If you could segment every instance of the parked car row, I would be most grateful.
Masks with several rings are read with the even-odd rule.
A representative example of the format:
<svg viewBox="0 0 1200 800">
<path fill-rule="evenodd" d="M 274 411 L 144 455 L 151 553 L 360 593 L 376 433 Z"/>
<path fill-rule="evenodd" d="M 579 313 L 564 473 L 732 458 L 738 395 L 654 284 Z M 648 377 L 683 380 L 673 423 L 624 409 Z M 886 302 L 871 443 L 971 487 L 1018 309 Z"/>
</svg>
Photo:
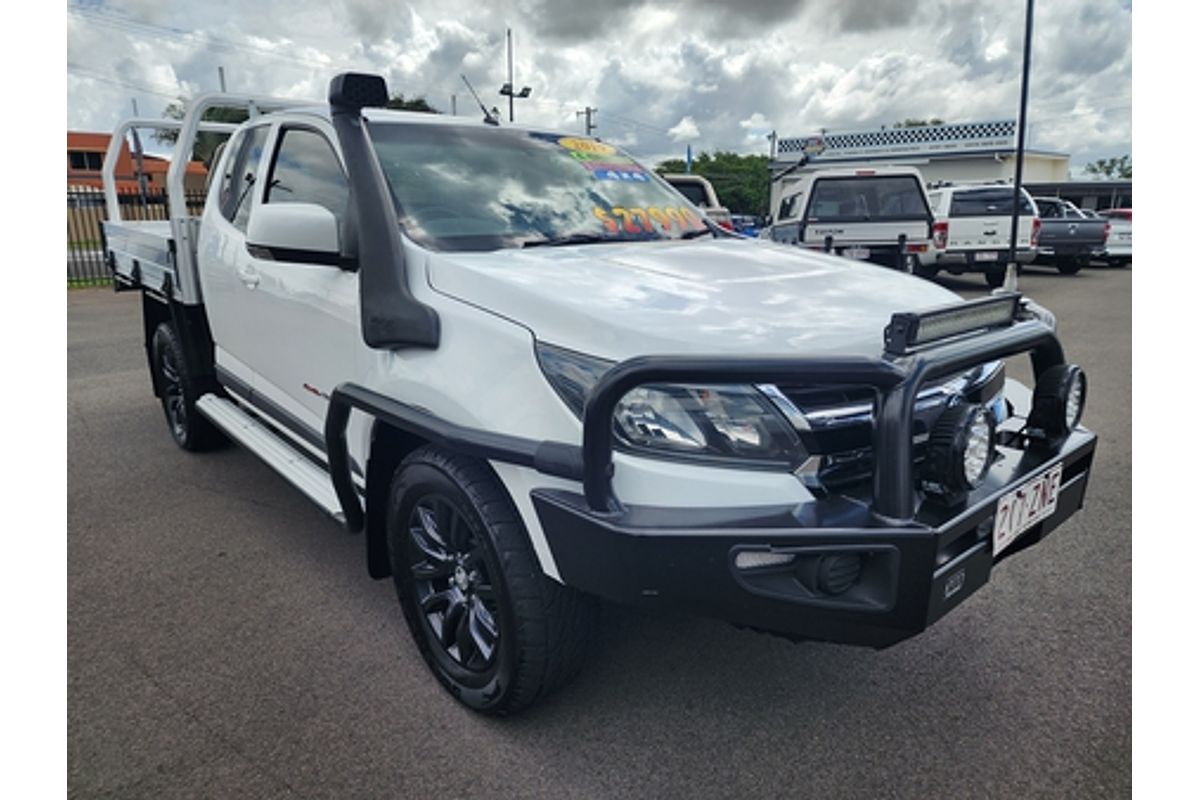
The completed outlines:
<svg viewBox="0 0 1200 800">
<path fill-rule="evenodd" d="M 1011 185 L 1000 183 L 950 185 L 927 189 L 917 168 L 887 167 L 875 169 L 825 169 L 789 176 L 774 216 L 760 228 L 738 224 L 746 218 L 734 215 L 733 228 L 745 234 L 887 266 L 931 278 L 943 271 L 951 274 L 980 273 L 992 288 L 1003 284 L 1011 250 L 1019 269 L 1032 264 L 1054 266 L 1061 274 L 1073 274 L 1095 260 L 1119 267 L 1132 263 L 1132 209 L 1085 213 L 1068 201 L 1050 197 L 1033 197 L 1022 187 L 1015 248 L 1011 248 L 1014 193 Z M 707 180 L 702 206 L 727 215 Z M 696 176 L 666 176 L 690 198 L 692 191 L 675 183 L 678 178 L 705 180 Z M 722 224 L 729 217 L 709 215 Z"/>
</svg>

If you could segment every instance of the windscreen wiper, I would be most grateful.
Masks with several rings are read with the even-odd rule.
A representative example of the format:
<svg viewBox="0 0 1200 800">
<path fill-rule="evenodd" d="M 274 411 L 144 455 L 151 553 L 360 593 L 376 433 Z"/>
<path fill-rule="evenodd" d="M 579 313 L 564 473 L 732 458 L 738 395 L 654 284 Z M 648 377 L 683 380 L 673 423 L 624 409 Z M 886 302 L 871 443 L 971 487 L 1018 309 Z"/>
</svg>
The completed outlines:
<svg viewBox="0 0 1200 800">
<path fill-rule="evenodd" d="M 569 235 L 524 241 L 520 247 L 524 248 L 546 246 L 552 247 L 615 241 L 622 241 L 596 234 L 574 233 Z"/>
</svg>

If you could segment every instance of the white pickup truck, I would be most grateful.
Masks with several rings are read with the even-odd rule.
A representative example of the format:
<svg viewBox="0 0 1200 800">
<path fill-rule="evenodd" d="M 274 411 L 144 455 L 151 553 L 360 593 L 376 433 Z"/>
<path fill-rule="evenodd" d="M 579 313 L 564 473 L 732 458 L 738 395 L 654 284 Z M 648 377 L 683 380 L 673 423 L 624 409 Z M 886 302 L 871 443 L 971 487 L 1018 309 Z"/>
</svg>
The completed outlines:
<svg viewBox="0 0 1200 800">
<path fill-rule="evenodd" d="M 957 275 L 967 272 L 982 272 L 989 287 L 1000 287 L 1004 281 L 1012 236 L 1013 187 L 1000 185 L 962 185 L 930 189 L 929 196 L 935 219 L 933 227 L 933 248 L 920 256 L 921 266 L 918 273 L 932 279 L 940 269 Z M 1018 219 L 1016 261 L 1019 265 L 1030 264 L 1037 255 L 1037 243 L 1041 225 L 1034 202 L 1025 190 L 1021 189 L 1021 207 Z"/>
<path fill-rule="evenodd" d="M 825 169 L 786 177 L 775 219 L 764 236 L 771 240 L 835 254 L 912 272 L 920 265 L 920 257 L 930 251 L 933 219 L 923 180 L 918 170 L 910 167 L 889 167 L 874 169 Z"/>
<path fill-rule="evenodd" d="M 722 205 L 711 182 L 701 175 L 682 173 L 663 174 L 663 179 L 687 198 L 690 203 L 704 211 L 706 215 L 721 227 L 730 230 L 734 230 L 731 212 Z"/>
<path fill-rule="evenodd" d="M 1107 220 L 1110 224 L 1109 233 L 1102 258 L 1111 266 L 1129 267 L 1132 262 L 1132 209 L 1110 209 L 1099 212 L 1098 216 Z"/>
<path fill-rule="evenodd" d="M 236 439 L 349 531 L 362 534 L 368 575 L 393 580 L 407 624 L 430 670 L 458 701 L 485 714 L 510 715 L 568 681 L 582 665 L 595 598 L 680 609 L 791 637 L 885 647 L 923 631 L 987 582 L 997 561 L 1038 542 L 1082 506 L 1096 438 L 1079 424 L 1087 389 L 1083 371 L 1066 361 L 1050 315 L 1012 292 L 967 303 L 930 282 L 828 256 L 727 234 L 636 161 L 596 138 L 381 109 L 389 95 L 382 77 L 348 73 L 332 80 L 327 103 L 290 109 L 287 102 L 209 94 L 194 101 L 181 124 L 170 168 L 170 222 L 123 222 L 112 177 L 125 132 L 157 121 L 133 120 L 117 128 L 104 169 L 109 216 L 104 244 L 118 289 L 139 291 L 150 381 L 178 446 L 196 452 Z M 217 162 L 202 217 L 186 217 L 181 176 L 191 145 L 205 112 L 216 104 L 251 107 Z M 1005 376 L 1005 358 L 1028 353 L 1037 379 L 1032 391 Z"/>
</svg>

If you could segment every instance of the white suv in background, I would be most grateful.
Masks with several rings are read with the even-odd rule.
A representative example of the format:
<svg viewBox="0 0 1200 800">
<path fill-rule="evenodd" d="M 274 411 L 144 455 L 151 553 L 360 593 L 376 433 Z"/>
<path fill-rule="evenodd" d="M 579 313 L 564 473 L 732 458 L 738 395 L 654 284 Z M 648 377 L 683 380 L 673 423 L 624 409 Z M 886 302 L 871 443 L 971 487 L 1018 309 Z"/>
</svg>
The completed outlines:
<svg viewBox="0 0 1200 800">
<path fill-rule="evenodd" d="M 766 237 L 777 242 L 796 245 L 911 272 L 920 267 L 919 257 L 929 251 L 933 219 L 923 179 L 919 171 L 911 167 L 888 167 L 872 169 L 824 169 L 789 178 L 783 189 L 774 223 L 767 230 Z"/>
<path fill-rule="evenodd" d="M 956 275 L 968 272 L 982 272 L 989 286 L 995 288 L 1003 284 L 1011 239 L 1013 200 L 1013 186 L 1001 184 L 938 187 L 928 192 L 935 219 L 933 227 L 933 247 L 921 256 L 920 275 L 931 279 L 941 269 Z M 1036 206 L 1028 193 L 1021 188 L 1021 205 L 1017 236 L 1016 260 L 1018 264 L 1028 264 L 1034 259 L 1041 225 Z"/>
</svg>

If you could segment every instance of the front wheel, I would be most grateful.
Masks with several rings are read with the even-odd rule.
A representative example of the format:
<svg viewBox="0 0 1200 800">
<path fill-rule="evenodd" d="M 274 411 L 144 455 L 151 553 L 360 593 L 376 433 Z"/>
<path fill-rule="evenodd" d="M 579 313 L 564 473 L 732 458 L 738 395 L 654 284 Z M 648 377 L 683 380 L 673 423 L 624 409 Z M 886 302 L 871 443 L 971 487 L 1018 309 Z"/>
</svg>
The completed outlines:
<svg viewBox="0 0 1200 800">
<path fill-rule="evenodd" d="M 424 446 L 405 458 L 394 475 L 389 501 L 387 535 L 394 582 L 405 619 L 428 667 L 455 698 L 474 710 L 491 715 L 506 715 L 519 711 L 569 681 L 583 665 L 594 608 L 590 599 L 545 577 L 516 508 L 489 466 L 484 462 Z"/>
</svg>

